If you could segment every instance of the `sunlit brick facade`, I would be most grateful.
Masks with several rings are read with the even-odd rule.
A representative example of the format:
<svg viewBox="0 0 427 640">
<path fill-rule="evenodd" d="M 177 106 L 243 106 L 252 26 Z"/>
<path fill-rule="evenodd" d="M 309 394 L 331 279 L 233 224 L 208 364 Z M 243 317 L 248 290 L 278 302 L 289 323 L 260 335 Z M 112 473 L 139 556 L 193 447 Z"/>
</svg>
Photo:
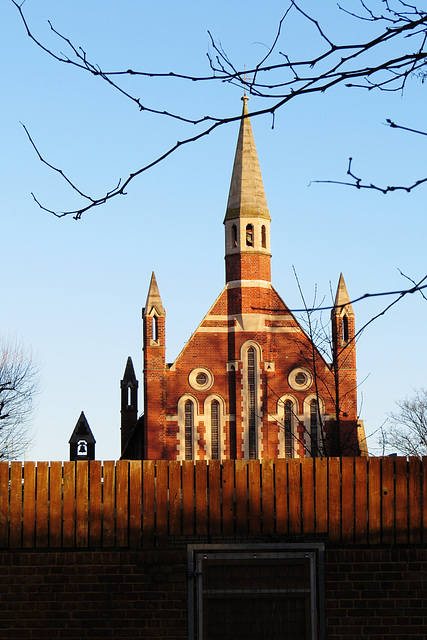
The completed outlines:
<svg viewBox="0 0 427 640">
<path fill-rule="evenodd" d="M 122 457 L 142 457 L 146 459 L 252 459 L 333 455 L 359 455 L 365 452 L 363 429 L 357 418 L 355 337 L 354 315 L 343 277 L 340 276 L 332 318 L 333 364 L 326 361 L 271 284 L 270 218 L 250 122 L 247 116 L 247 97 L 244 104 L 225 219 L 225 287 L 174 362 L 165 363 L 165 312 L 153 272 L 143 316 L 144 378 L 144 413 L 130 436 L 128 421 L 122 431 Z M 121 385 L 135 385 L 134 375 Z M 122 416 L 126 415 L 122 394 Z"/>
</svg>

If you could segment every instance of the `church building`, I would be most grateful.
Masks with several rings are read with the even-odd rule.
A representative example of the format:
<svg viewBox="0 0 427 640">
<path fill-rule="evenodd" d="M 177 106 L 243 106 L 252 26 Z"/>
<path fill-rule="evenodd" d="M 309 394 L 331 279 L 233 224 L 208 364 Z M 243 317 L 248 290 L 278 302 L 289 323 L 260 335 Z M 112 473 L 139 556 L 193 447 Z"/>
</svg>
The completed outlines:
<svg viewBox="0 0 427 640">
<path fill-rule="evenodd" d="M 122 459 L 208 460 L 213 459 L 256 459 L 334 455 L 353 456 L 366 454 L 363 427 L 357 416 L 355 317 L 342 273 L 339 279 L 334 306 L 331 314 L 333 363 L 327 362 L 271 284 L 270 219 L 245 96 L 224 224 L 225 238 L 225 287 L 173 363 L 165 363 L 165 311 L 153 272 L 143 315 L 143 374 L 144 414 L 138 419 L 137 401 L 138 385 L 131 358 L 127 362 L 121 386 L 121 433 Z"/>
</svg>

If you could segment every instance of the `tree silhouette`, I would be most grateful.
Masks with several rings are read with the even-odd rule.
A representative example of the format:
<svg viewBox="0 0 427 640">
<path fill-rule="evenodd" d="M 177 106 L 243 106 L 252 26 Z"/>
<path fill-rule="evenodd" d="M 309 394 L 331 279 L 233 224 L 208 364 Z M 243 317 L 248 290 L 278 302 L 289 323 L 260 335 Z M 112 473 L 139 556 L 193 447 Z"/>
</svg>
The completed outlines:
<svg viewBox="0 0 427 640">
<path fill-rule="evenodd" d="M 34 402 L 38 389 L 38 370 L 30 351 L 18 343 L 4 340 L 0 342 L 0 459 L 10 460 L 19 458 L 24 454 L 29 442 L 29 423 L 34 413 Z"/>
<path fill-rule="evenodd" d="M 389 414 L 389 427 L 385 426 L 382 433 L 382 440 L 381 444 L 385 447 L 392 448 L 402 454 L 409 456 L 423 456 L 427 455 L 427 391 L 424 389 L 415 390 L 415 396 L 396 402 L 398 410 Z"/>
</svg>

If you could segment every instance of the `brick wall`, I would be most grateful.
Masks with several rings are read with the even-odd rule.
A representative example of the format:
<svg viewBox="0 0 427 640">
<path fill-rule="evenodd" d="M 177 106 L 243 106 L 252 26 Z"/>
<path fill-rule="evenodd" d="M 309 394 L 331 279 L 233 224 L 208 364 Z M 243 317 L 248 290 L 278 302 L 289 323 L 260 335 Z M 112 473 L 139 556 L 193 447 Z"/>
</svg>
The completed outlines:
<svg viewBox="0 0 427 640">
<path fill-rule="evenodd" d="M 348 640 L 362 637 L 371 640 L 419 640 L 427 637 L 427 549 L 393 548 L 330 549 L 326 551 L 325 587 L 327 635 L 328 640 Z"/>
<path fill-rule="evenodd" d="M 0 555 L 0 603 L 0 638 L 6 640 L 46 640 L 75 638 L 93 640 L 115 638 L 183 638 L 187 633 L 186 551 L 161 550 L 140 551 L 53 551 L 5 552 Z"/>
<path fill-rule="evenodd" d="M 186 549 L 183 543 L 177 548 L 135 550 L 25 551 L 5 551 L 0 557 L 0 639 L 36 640 L 77 638 L 81 639 L 136 638 L 187 638 L 187 582 Z M 330 548 L 326 548 L 325 577 L 326 630 L 328 640 L 348 640 L 362 637 L 371 640 L 418 640 L 427 636 L 427 549 L 389 548 Z"/>
</svg>

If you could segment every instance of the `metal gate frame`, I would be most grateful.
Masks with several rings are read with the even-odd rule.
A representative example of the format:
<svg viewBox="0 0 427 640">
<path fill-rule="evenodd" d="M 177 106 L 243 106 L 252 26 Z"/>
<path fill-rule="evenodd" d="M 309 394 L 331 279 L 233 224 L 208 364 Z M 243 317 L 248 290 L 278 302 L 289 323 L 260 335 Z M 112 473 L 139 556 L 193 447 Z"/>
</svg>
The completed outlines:
<svg viewBox="0 0 427 640">
<path fill-rule="evenodd" d="M 310 559 L 310 585 L 311 635 L 312 640 L 325 640 L 324 574 L 324 545 L 319 543 L 302 543 L 296 544 L 288 543 L 266 543 L 262 544 L 199 544 L 187 546 L 188 566 L 188 640 L 203 640 L 202 572 L 202 562 L 206 559 L 242 559 L 301 558 Z"/>
</svg>

